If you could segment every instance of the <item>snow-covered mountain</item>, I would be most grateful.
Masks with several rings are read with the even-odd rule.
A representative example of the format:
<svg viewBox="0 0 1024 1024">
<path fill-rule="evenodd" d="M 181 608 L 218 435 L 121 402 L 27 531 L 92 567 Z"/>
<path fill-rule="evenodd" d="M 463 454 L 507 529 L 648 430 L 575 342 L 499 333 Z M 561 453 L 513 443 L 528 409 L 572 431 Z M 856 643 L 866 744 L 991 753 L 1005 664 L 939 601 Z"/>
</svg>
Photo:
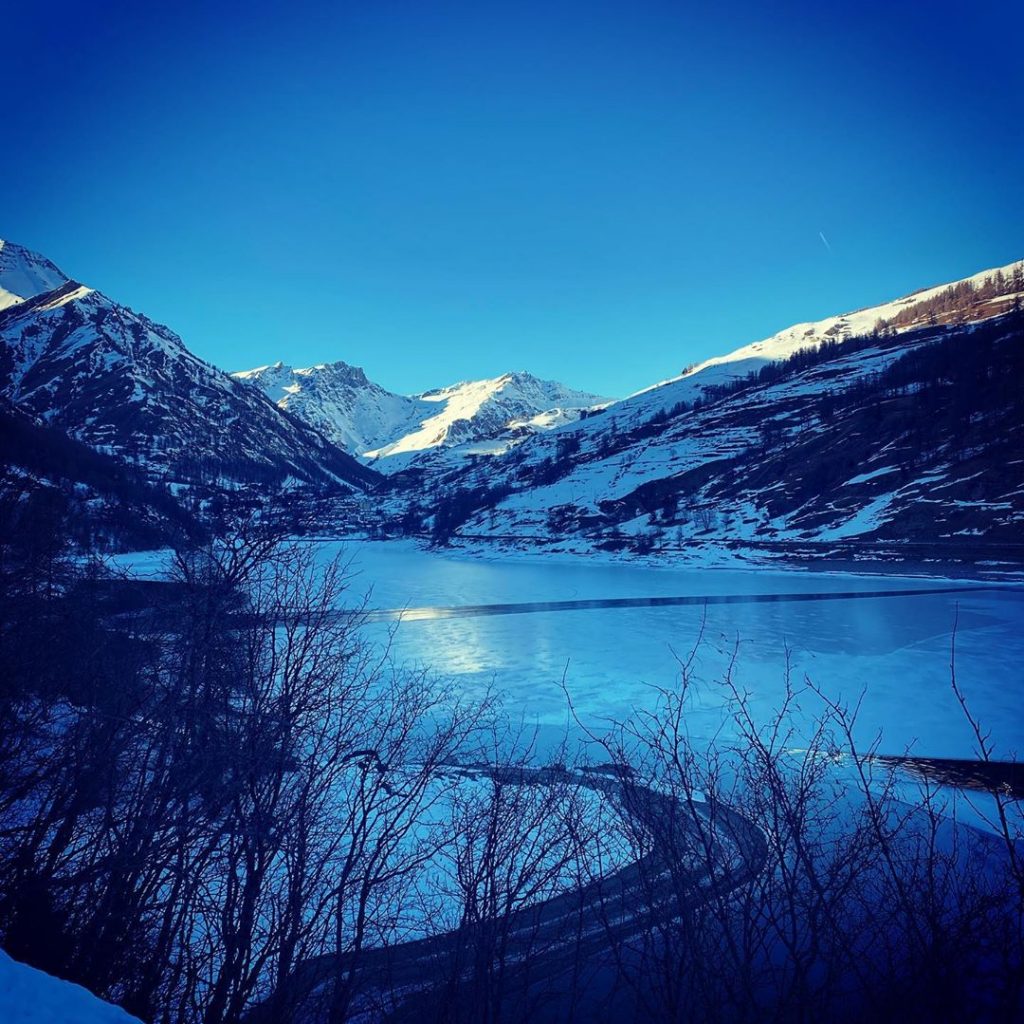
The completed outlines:
<svg viewBox="0 0 1024 1024">
<path fill-rule="evenodd" d="M 577 420 L 581 411 L 610 401 L 524 372 L 508 373 L 496 378 L 465 382 L 411 396 L 396 395 L 369 380 L 363 370 L 339 361 L 298 369 L 279 363 L 233 374 L 238 379 L 257 386 L 281 408 L 291 412 L 348 451 L 373 461 L 375 467 L 390 472 L 416 464 L 441 451 L 458 455 L 503 452 L 529 435 Z"/>
<path fill-rule="evenodd" d="M 424 454 L 436 450 L 450 449 L 459 454 L 495 454 L 509 450 L 526 437 L 578 419 L 581 410 L 608 403 L 609 399 L 572 389 L 558 382 L 541 380 L 525 371 L 505 373 L 497 378 L 463 382 L 417 395 L 417 422 L 411 429 L 387 443 L 363 453 L 381 465 L 390 460 L 413 464 Z"/>
<path fill-rule="evenodd" d="M 53 263 L 41 256 L 13 243 L 0 240 L 0 310 L 16 304 L 40 294 L 60 287 L 67 283 L 67 278 Z"/>
<path fill-rule="evenodd" d="M 415 399 L 390 392 L 368 379 L 363 370 L 340 361 L 303 368 L 295 368 L 279 363 L 233 374 L 235 378 L 258 387 L 276 404 L 311 425 L 348 452 L 359 455 L 400 435 L 412 427 L 421 411 L 421 404 Z"/>
<path fill-rule="evenodd" d="M 457 535 L 584 547 L 660 544 L 677 551 L 693 541 L 795 543 L 861 539 L 1010 542 L 1024 528 L 1024 354 L 1022 264 L 1017 263 L 869 309 L 796 326 L 698 366 L 574 423 L 533 438 L 505 455 L 440 479 L 459 512 L 453 527 Z"/>
<path fill-rule="evenodd" d="M 898 335 L 926 325 L 952 321 L 977 322 L 1007 310 L 1015 294 L 1024 294 L 1024 261 L 1018 261 L 953 282 L 929 287 L 890 301 L 816 321 L 796 324 L 767 337 L 684 369 L 681 373 L 642 390 L 612 405 L 605 420 L 589 424 L 598 432 L 614 427 L 623 431 L 672 410 L 676 405 L 700 400 L 706 392 L 738 380 L 772 362 L 784 359 L 801 350 L 814 349 L 831 342 L 870 334 L 884 324 L 884 332 Z M 952 295 L 957 292 L 963 293 L 959 300 Z"/>
<path fill-rule="evenodd" d="M 1016 262 L 1001 267 L 988 269 L 958 281 L 924 288 L 892 301 L 815 321 L 793 325 L 767 338 L 742 347 L 728 354 L 703 361 L 686 372 L 690 377 L 716 366 L 750 361 L 775 361 L 787 358 L 802 349 L 817 347 L 828 341 L 841 341 L 851 337 L 867 335 L 882 327 L 898 333 L 949 319 L 940 314 L 960 313 L 959 322 L 979 321 L 1004 310 L 1014 295 L 1024 289 L 1024 282 L 1021 278 L 1023 262 Z M 951 294 L 949 303 L 936 301 L 959 289 L 967 297 L 962 304 Z"/>
<path fill-rule="evenodd" d="M 375 475 L 302 422 L 279 409 L 258 392 L 194 356 L 171 330 L 66 277 L 46 259 L 6 242 L 0 250 L 4 307 L 0 312 L 0 394 L 29 416 L 121 461 L 142 467 L 153 480 L 232 486 L 248 482 L 277 486 L 299 483 L 363 488 L 375 480 Z"/>
<path fill-rule="evenodd" d="M 52 428 L 140 470 L 148 481 L 260 486 L 272 490 L 298 483 L 365 488 L 379 480 L 375 467 L 398 475 L 388 494 L 384 520 L 431 524 L 423 495 L 447 491 L 457 512 L 441 518 L 446 531 L 536 544 L 575 538 L 587 547 L 671 532 L 678 545 L 693 540 L 780 542 L 927 537 L 1004 539 L 1018 534 L 1024 519 L 1024 415 L 1021 411 L 1023 263 L 1015 263 L 872 307 L 792 327 L 696 366 L 616 403 L 520 372 L 407 396 L 394 394 L 343 361 L 297 369 L 279 363 L 230 376 L 194 357 L 174 333 L 66 276 L 47 260 L 9 242 L 0 245 L 0 397 L 35 424 Z M 379 526 L 377 499 L 363 510 L 362 528 Z"/>
</svg>

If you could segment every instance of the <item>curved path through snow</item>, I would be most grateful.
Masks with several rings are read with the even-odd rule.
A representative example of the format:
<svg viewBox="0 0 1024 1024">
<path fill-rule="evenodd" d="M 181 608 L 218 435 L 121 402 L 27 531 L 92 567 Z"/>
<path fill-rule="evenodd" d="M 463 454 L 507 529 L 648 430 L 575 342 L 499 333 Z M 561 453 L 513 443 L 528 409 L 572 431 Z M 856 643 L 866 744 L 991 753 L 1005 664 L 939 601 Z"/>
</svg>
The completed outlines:
<svg viewBox="0 0 1024 1024">
<path fill-rule="evenodd" d="M 492 777 L 507 785 L 578 785 L 602 793 L 620 804 L 626 814 L 649 835 L 650 850 L 639 859 L 582 886 L 513 912 L 502 924 L 508 935 L 503 971 L 528 967 L 531 987 L 572 969 L 575 964 L 599 957 L 654 925 L 677 916 L 684 904 L 692 906 L 720 898 L 756 878 L 767 859 L 767 841 L 758 827 L 737 812 L 717 801 L 680 800 L 637 783 L 610 768 L 571 771 L 559 768 L 495 768 L 484 765 L 457 766 L 466 775 Z M 472 945 L 472 932 L 457 930 L 389 947 L 362 950 L 356 966 L 356 989 L 372 1001 L 374 992 L 402 993 L 402 1000 L 429 999 Z M 324 956 L 301 964 L 289 981 L 305 1022 L 326 1020 L 332 981 L 345 973 L 352 963 L 344 957 Z M 258 1008 L 249 1018 L 252 1022 L 265 1020 Z"/>
</svg>

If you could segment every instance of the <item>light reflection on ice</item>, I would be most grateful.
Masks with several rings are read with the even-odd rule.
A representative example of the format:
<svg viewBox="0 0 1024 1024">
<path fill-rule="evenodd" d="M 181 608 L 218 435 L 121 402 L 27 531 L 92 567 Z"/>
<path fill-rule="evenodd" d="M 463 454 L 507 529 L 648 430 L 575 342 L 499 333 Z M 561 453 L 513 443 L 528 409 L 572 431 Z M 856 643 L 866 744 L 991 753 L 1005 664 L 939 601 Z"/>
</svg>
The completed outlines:
<svg viewBox="0 0 1024 1024">
<path fill-rule="evenodd" d="M 979 590 L 922 596 L 692 606 L 595 609 L 449 618 L 426 612 L 400 622 L 369 623 L 365 634 L 383 645 L 393 630 L 392 651 L 396 662 L 426 667 L 473 695 L 494 685 L 510 711 L 553 732 L 563 729 L 568 715 L 561 686 L 563 674 L 577 710 L 588 721 L 624 716 L 653 700 L 652 687 L 671 686 L 678 677 L 676 654 L 686 655 L 703 629 L 703 642 L 693 665 L 701 685 L 693 696 L 689 725 L 695 737 L 711 735 L 724 717 L 723 695 L 716 686 L 738 645 L 735 677 L 765 715 L 779 701 L 788 644 L 795 680 L 808 676 L 831 696 L 864 697 L 857 739 L 868 744 L 882 731 L 884 752 L 899 753 L 911 744 L 919 755 L 972 757 L 972 742 L 949 688 L 949 649 L 954 620 L 958 617 L 957 674 L 973 710 L 991 730 L 1003 756 L 1024 748 L 1024 587 L 1002 592 Z M 352 558 L 353 605 L 369 590 L 371 608 L 426 608 L 520 602 L 637 598 L 678 595 L 736 595 L 931 589 L 952 585 L 935 579 L 752 569 L 656 569 L 573 560 L 511 558 L 486 560 L 430 553 L 408 542 L 327 543 L 316 545 L 324 562 L 343 550 Z M 161 553 L 143 553 L 118 560 L 139 575 L 160 574 Z"/>
<path fill-rule="evenodd" d="M 671 686 L 678 677 L 676 654 L 686 656 L 703 628 L 703 639 L 693 666 L 700 684 L 691 703 L 690 726 L 696 738 L 713 734 L 725 716 L 724 697 L 717 685 L 736 650 L 735 679 L 765 715 L 780 699 L 788 644 L 795 681 L 807 676 L 831 695 L 855 699 L 865 690 L 857 737 L 868 744 L 881 729 L 885 751 L 900 752 L 911 744 L 919 755 L 972 756 L 971 740 L 949 687 L 949 655 L 952 626 L 958 614 L 957 671 L 973 708 L 991 727 L 1004 753 L 1024 749 L 1024 590 L 995 592 L 980 590 L 959 593 L 843 600 L 558 611 L 471 618 L 426 618 L 402 622 L 395 634 L 392 648 L 397 661 L 430 667 L 472 694 L 493 684 L 510 710 L 555 731 L 565 727 L 566 708 L 561 686 L 563 675 L 577 711 L 588 721 L 625 716 L 653 699 L 652 687 Z M 746 594 L 930 589 L 949 585 L 937 580 L 755 571 L 659 571 L 628 567 L 532 562 L 477 562 L 377 544 L 353 545 L 358 591 L 372 583 L 374 607 L 387 607 L 390 598 L 406 591 L 406 605 L 459 604 L 693 593 Z M 370 624 L 366 635 L 383 637 L 390 626 Z"/>
</svg>

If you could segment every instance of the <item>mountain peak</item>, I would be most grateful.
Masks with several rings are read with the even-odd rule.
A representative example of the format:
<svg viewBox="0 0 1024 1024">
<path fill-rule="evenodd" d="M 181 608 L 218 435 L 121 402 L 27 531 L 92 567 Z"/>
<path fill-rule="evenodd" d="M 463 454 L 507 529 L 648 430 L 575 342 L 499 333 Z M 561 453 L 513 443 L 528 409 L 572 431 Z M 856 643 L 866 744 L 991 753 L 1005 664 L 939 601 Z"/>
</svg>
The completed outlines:
<svg viewBox="0 0 1024 1024">
<path fill-rule="evenodd" d="M 370 382 L 363 369 L 341 360 L 316 364 L 311 367 L 293 370 L 295 374 L 310 377 L 320 374 L 329 374 L 335 378 L 356 386 L 370 386 Z"/>
<path fill-rule="evenodd" d="M 4 309 L 68 284 L 69 280 L 50 260 L 16 243 L 0 240 L 0 309 Z"/>
<path fill-rule="evenodd" d="M 411 459 L 428 450 L 503 440 L 495 450 L 508 441 L 508 432 L 515 427 L 516 438 L 575 418 L 574 411 L 607 401 L 597 396 L 577 391 L 553 381 L 545 381 L 524 370 L 509 371 L 497 377 L 466 381 L 410 396 L 394 394 L 368 379 L 363 369 L 339 360 L 295 369 L 279 363 L 233 374 L 237 378 L 259 387 L 274 403 L 303 419 L 346 450 L 374 459 L 401 454 Z M 403 460 L 394 461 L 391 468 L 401 468 Z"/>
</svg>

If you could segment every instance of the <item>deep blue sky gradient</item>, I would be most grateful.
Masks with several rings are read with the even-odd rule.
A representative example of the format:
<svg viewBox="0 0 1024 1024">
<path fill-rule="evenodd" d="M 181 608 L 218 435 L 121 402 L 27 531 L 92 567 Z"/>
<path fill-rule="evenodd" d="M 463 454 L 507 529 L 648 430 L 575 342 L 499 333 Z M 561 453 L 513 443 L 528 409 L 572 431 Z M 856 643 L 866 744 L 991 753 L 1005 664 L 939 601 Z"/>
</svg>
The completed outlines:
<svg viewBox="0 0 1024 1024">
<path fill-rule="evenodd" d="M 676 372 L 685 364 L 765 336 L 789 324 L 877 301 L 1024 256 L 1024 64 L 1019 55 L 1024 6 L 1010 3 L 941 3 L 778 4 L 389 2 L 310 5 L 66 4 L 18 4 L 4 14 L 5 66 L 0 143 L 0 235 L 41 250 L 69 273 L 175 329 L 198 354 L 230 370 L 282 359 L 297 366 L 338 358 L 360 365 L 385 387 L 409 392 L 520 367 L 604 394 L 622 395 Z"/>
</svg>

